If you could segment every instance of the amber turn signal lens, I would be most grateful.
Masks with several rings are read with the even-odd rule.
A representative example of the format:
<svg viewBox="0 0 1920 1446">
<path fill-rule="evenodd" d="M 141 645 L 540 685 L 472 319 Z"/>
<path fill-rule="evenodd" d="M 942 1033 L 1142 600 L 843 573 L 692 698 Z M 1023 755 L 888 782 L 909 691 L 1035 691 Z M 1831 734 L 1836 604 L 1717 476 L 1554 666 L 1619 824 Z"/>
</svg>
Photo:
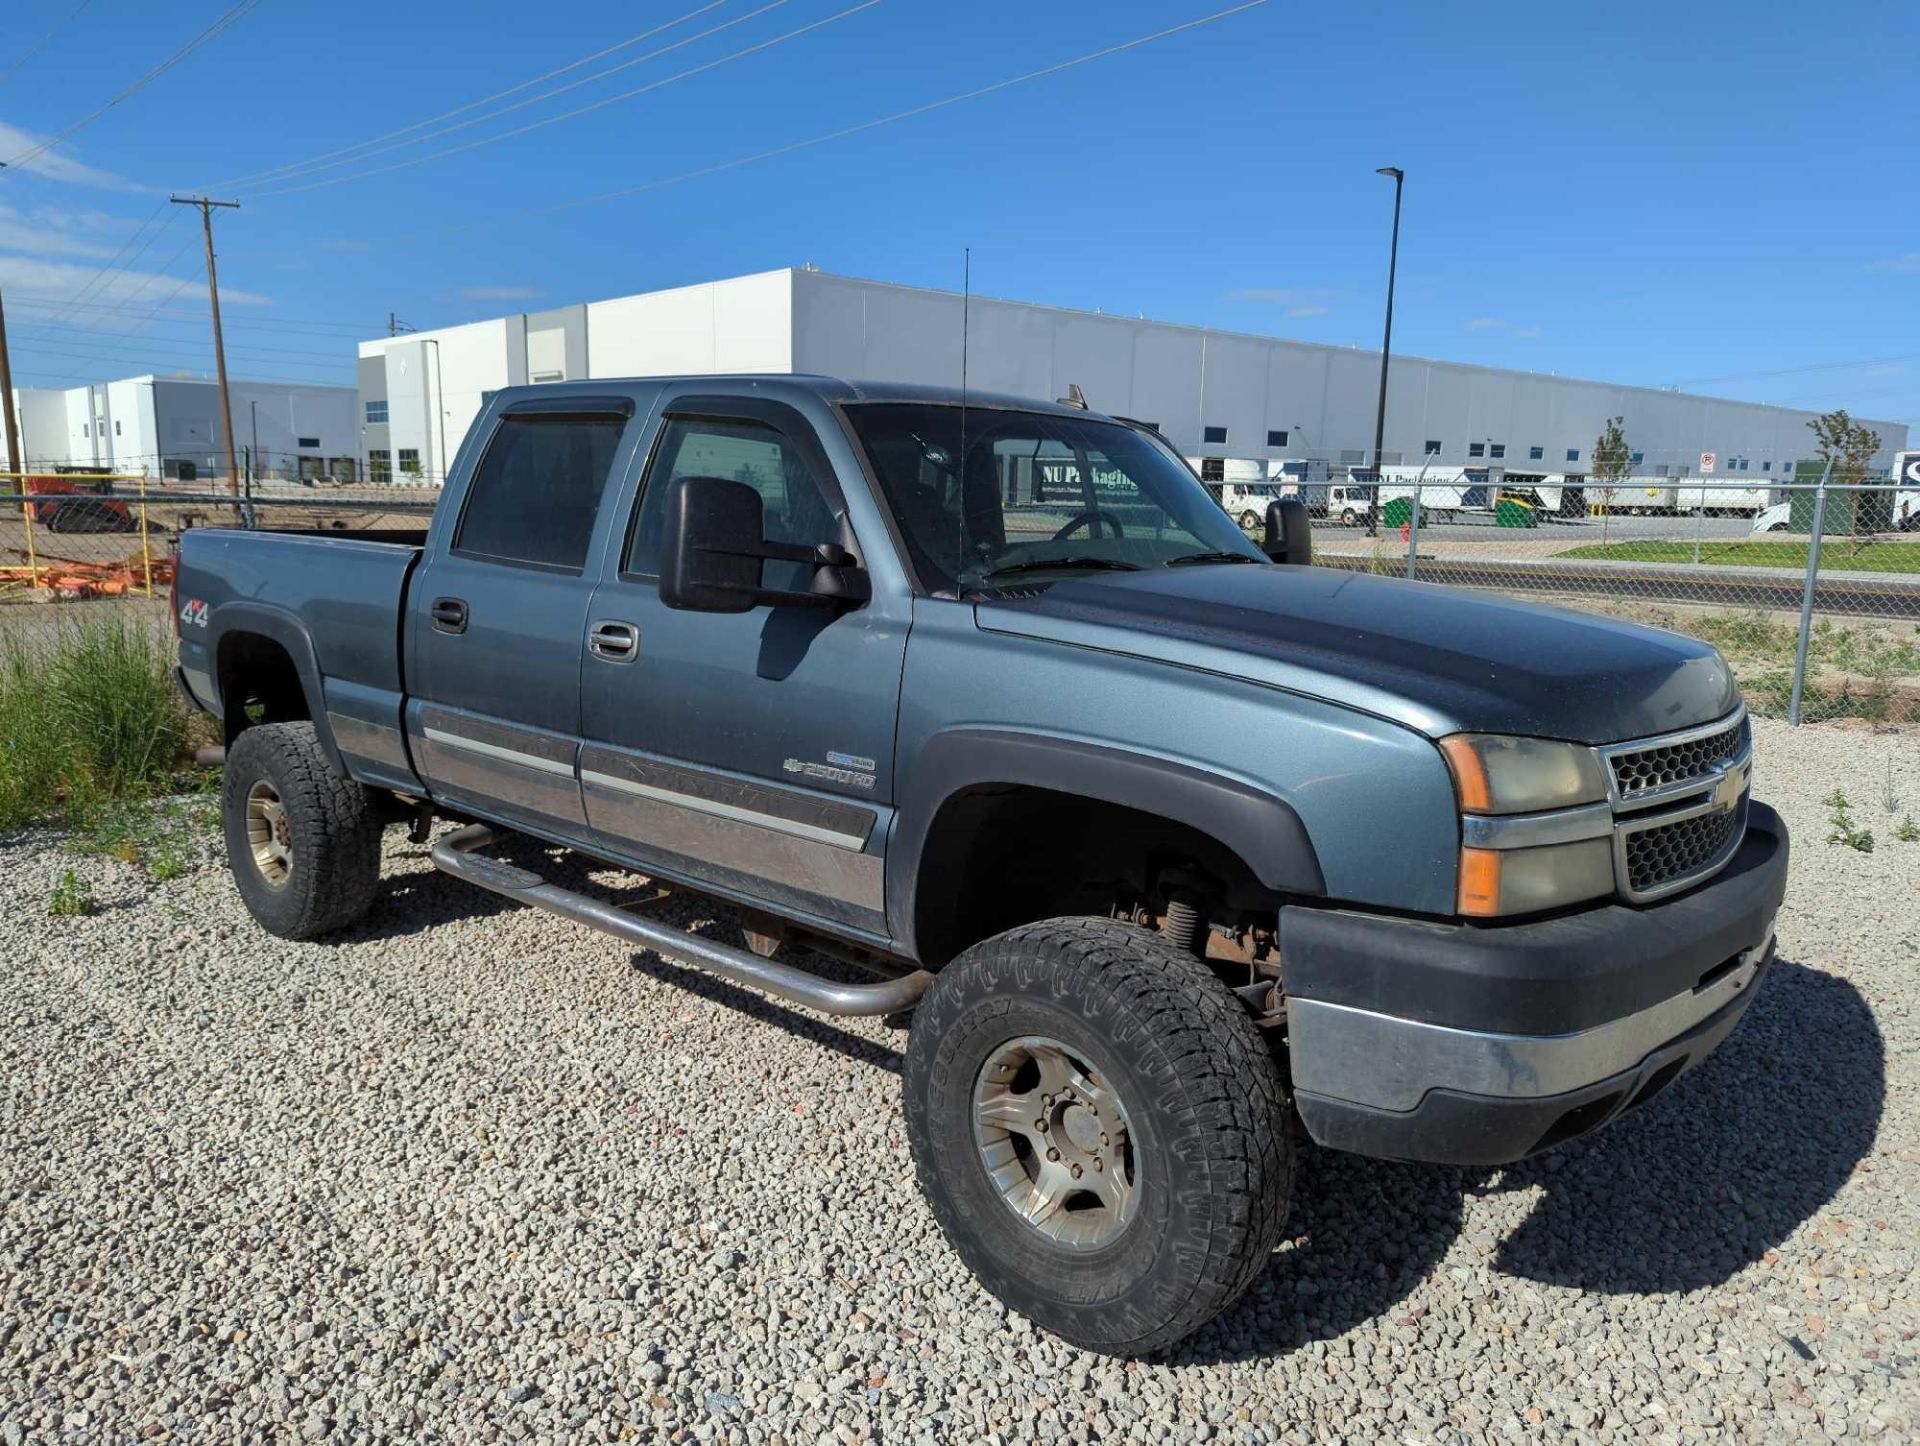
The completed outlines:
<svg viewBox="0 0 1920 1446">
<path fill-rule="evenodd" d="M 1500 913 L 1500 892 L 1502 856 L 1498 851 L 1466 847 L 1461 850 L 1459 874 L 1458 905 L 1461 915 L 1485 917 Z"/>
<path fill-rule="evenodd" d="M 1461 807 L 1467 811 L 1480 812 L 1492 809 L 1491 795 L 1484 763 L 1471 738 L 1466 735 L 1455 735 L 1440 740 L 1439 746 L 1452 772 Z"/>
</svg>

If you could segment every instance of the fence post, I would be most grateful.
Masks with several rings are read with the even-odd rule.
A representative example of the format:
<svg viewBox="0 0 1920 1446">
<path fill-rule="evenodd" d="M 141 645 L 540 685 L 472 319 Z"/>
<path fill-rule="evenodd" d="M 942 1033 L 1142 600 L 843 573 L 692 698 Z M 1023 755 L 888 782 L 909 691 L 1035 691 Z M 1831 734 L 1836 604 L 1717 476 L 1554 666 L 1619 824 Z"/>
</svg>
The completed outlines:
<svg viewBox="0 0 1920 1446">
<path fill-rule="evenodd" d="M 141 552 L 146 596 L 150 599 L 153 595 L 146 475 L 143 471 L 139 479 L 139 521 L 141 541 Z"/>
<path fill-rule="evenodd" d="M 1416 580 L 1417 554 L 1422 506 L 1422 486 L 1416 481 L 1413 490 L 1409 522 L 1409 533 L 1407 563 L 1405 576 L 1409 580 Z"/>
<path fill-rule="evenodd" d="M 33 504 L 30 500 L 27 475 L 17 473 L 14 479 L 22 494 L 22 509 L 31 587 L 37 592 L 40 586 L 40 574 L 38 565 L 34 529 L 34 515 Z"/>
<path fill-rule="evenodd" d="M 1809 543 L 1805 581 L 1798 633 L 1789 714 L 1790 726 L 1798 727 L 1801 721 L 1803 691 L 1819 556 L 1821 545 L 1828 483 L 1833 464 L 1829 457 L 1817 488 Z"/>
</svg>

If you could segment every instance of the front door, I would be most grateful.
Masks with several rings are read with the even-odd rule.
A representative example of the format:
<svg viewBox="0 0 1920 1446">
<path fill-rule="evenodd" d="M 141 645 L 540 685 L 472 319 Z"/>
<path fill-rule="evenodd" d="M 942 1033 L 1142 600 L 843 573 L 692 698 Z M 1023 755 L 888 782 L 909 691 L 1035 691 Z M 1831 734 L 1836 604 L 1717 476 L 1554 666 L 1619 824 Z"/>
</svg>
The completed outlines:
<svg viewBox="0 0 1920 1446">
<path fill-rule="evenodd" d="M 893 795 L 893 746 L 908 617 L 901 600 L 876 599 L 846 610 L 764 605 L 737 615 L 668 610 L 657 594 L 663 499 L 669 483 L 683 476 L 721 477 L 748 483 L 762 495 L 768 539 L 807 544 L 839 540 L 864 555 L 848 528 L 844 500 L 813 423 L 792 406 L 770 400 L 684 396 L 667 400 L 620 558 L 610 555 L 588 619 L 589 633 L 632 639 L 631 652 L 589 648 L 582 677 L 582 784 L 589 825 L 609 850 L 740 899 L 774 904 L 877 935 L 884 935 L 883 854 Z M 800 563 L 766 562 L 765 586 L 805 590 L 811 571 Z"/>
<path fill-rule="evenodd" d="M 593 582 L 587 568 L 604 495 L 626 448 L 632 407 L 622 399 L 588 402 L 572 398 L 561 408 L 534 403 L 511 404 L 499 414 L 462 495 L 448 499 L 456 514 L 437 519 L 426 557 L 410 582 L 408 732 L 416 768 L 437 800 L 563 839 L 585 838 L 586 824 L 575 767 L 580 730 L 580 668 Z"/>
</svg>

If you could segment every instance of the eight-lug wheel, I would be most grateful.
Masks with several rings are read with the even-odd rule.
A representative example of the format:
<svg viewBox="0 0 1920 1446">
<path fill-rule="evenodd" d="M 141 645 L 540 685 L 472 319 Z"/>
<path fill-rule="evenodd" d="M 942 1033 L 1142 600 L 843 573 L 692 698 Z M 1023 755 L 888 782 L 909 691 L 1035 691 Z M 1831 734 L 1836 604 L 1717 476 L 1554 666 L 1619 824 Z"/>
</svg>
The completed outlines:
<svg viewBox="0 0 1920 1446">
<path fill-rule="evenodd" d="M 1025 1222 L 1059 1244 L 1078 1249 L 1094 1249 L 1118 1237 L 1132 1218 L 1138 1198 L 1129 1122 L 1123 1103 L 1097 1073 L 1056 1039 L 1028 1035 L 1000 1046 L 983 1066 L 974 1089 L 974 1139 L 987 1172 L 1004 1202 Z"/>
<path fill-rule="evenodd" d="M 293 866 L 293 854 L 290 824 L 286 808 L 277 791 L 269 781 L 263 779 L 252 784 L 246 799 L 246 830 L 254 865 L 269 886 L 277 889 L 285 886 Z"/>
</svg>

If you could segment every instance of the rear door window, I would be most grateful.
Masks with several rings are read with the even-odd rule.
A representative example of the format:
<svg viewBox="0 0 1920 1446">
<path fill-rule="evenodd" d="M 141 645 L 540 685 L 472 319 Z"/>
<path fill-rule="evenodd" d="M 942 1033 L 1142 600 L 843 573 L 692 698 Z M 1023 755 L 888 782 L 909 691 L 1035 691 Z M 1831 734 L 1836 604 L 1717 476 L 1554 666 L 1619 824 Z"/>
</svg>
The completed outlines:
<svg viewBox="0 0 1920 1446">
<path fill-rule="evenodd" d="M 621 415 L 568 413 L 507 414 L 500 422 L 475 473 L 453 541 L 454 553 L 476 559 L 551 571 L 578 573 L 583 568 L 598 509 L 627 419 Z"/>
</svg>

